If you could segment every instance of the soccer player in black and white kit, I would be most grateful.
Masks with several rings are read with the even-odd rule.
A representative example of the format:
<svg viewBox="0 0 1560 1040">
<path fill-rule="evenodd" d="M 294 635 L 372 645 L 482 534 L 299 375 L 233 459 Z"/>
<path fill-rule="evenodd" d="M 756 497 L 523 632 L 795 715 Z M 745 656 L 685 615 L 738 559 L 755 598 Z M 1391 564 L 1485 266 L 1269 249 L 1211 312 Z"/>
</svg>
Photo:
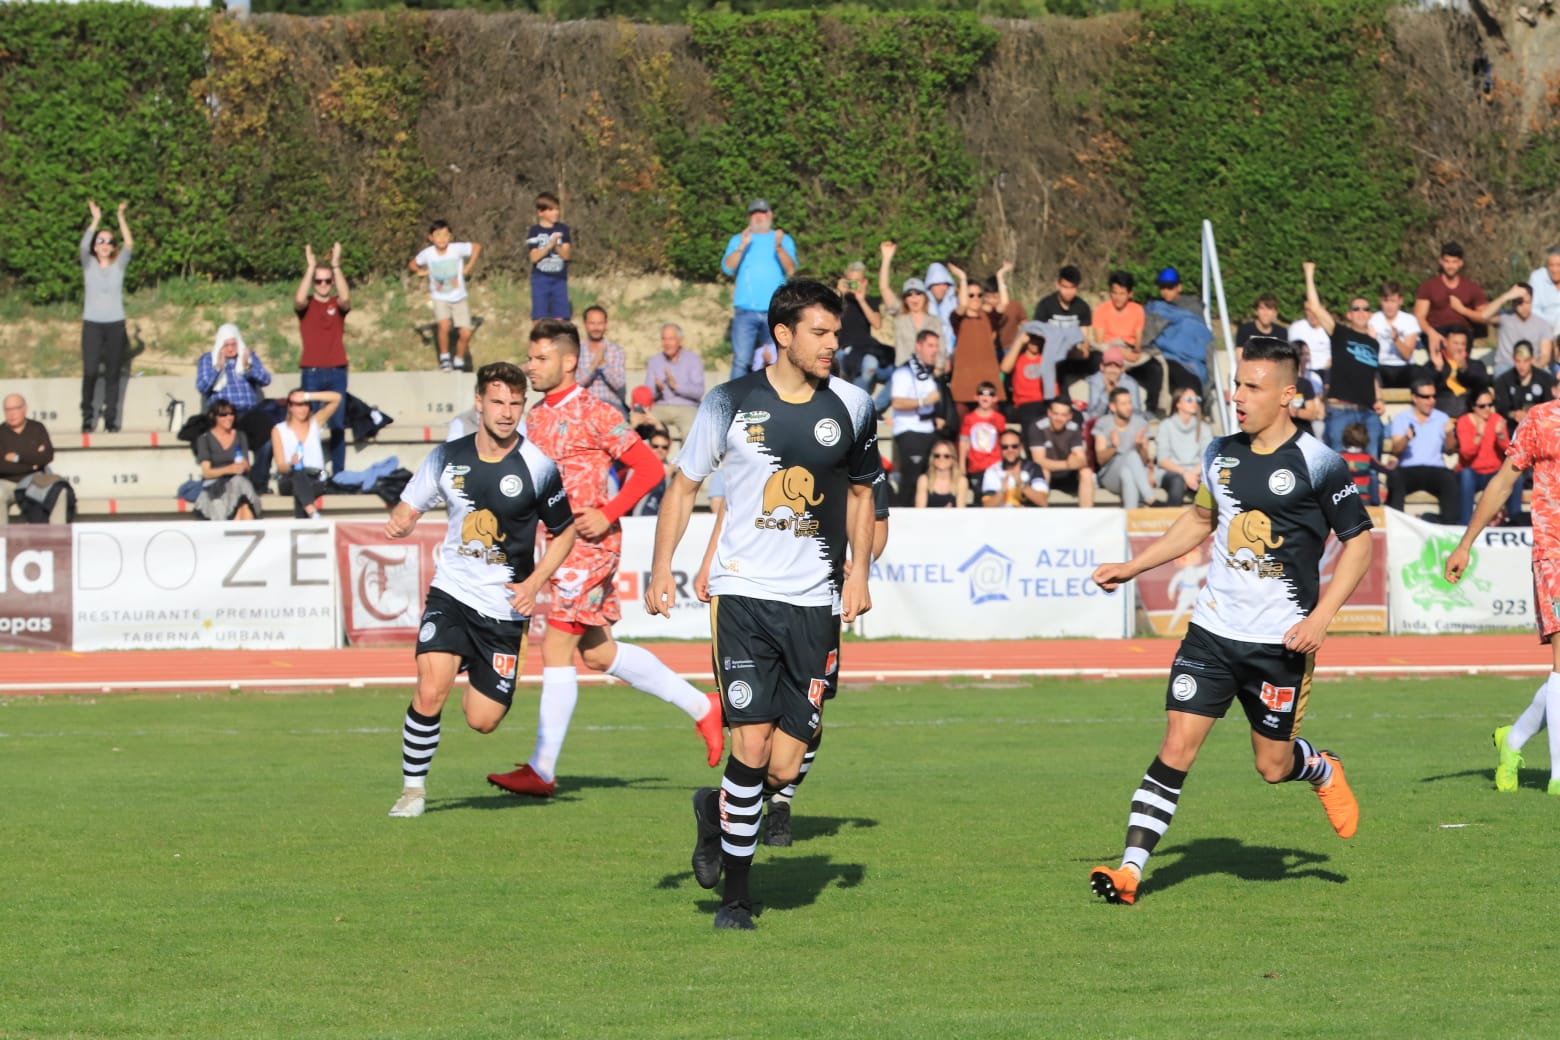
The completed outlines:
<svg viewBox="0 0 1560 1040">
<path fill-rule="evenodd" d="M 477 374 L 475 403 L 479 421 L 475 433 L 435 447 L 404 490 L 385 527 L 387 538 L 410 535 L 420 516 L 442 500 L 448 506 L 447 536 L 435 554 L 436 570 L 423 612 L 416 649 L 417 687 L 403 726 L 403 792 L 388 814 L 393 817 L 417 817 L 424 812 L 426 777 L 440 738 L 440 714 L 459 672 L 466 671 L 470 682 L 461 704 L 468 725 L 485 734 L 496 729 L 509 709 L 524 663 L 525 633 L 537 593 L 574 546 L 573 514 L 557 466 L 516 431 L 524 412 L 527 378 L 517 366 L 502 362 L 483 366 Z M 538 522 L 553 536 L 541 560 L 533 564 Z"/>
<path fill-rule="evenodd" d="M 1336 756 L 1299 736 L 1311 684 L 1315 656 L 1330 623 L 1368 569 L 1372 555 L 1370 519 L 1343 459 L 1312 436 L 1298 431 L 1288 411 L 1300 370 L 1297 348 L 1273 337 L 1252 337 L 1236 370 L 1233 399 L 1241 432 L 1214 439 L 1203 457 L 1202 482 L 1192 507 L 1138 557 L 1097 567 L 1092 579 L 1108 593 L 1141 574 L 1192 551 L 1214 534 L 1207 580 L 1198 597 L 1189 629 L 1173 662 L 1166 696 L 1167 728 L 1160 749 L 1132 800 L 1121 867 L 1096 867 L 1091 873 L 1092 891 L 1113 903 L 1134 903 L 1146 861 L 1172 820 L 1186 776 L 1214 723 L 1237 698 L 1249 721 L 1256 769 L 1269 784 L 1305 780 L 1315 790 L 1334 829 L 1344 839 L 1356 833 L 1360 811 Z M 1329 531 L 1343 544 L 1331 583 L 1320 593 L 1320 563 Z"/>
<path fill-rule="evenodd" d="M 773 294 L 767 319 L 780 353 L 774 365 L 707 392 L 693 421 L 659 514 L 645 608 L 669 617 L 675 586 L 670 564 L 701 483 L 718 465 L 726 471 L 726 515 L 710 573 L 712 656 L 730 733 L 729 753 L 720 789 L 700 788 L 693 797 L 698 838 L 693 857 L 693 871 L 701 887 L 714 888 L 724 870 L 726 885 L 715 928 L 754 929 L 748 879 L 757 842 L 762 799 L 796 780 L 810 741 L 820 732 L 823 707 L 837 680 L 841 621 L 848 623 L 869 609 L 868 575 L 874 525 L 873 484 L 880 472 L 874 407 L 866 392 L 828 373 L 838 344 L 842 302 L 833 289 L 813 280 L 792 280 Z M 844 574 L 846 549 L 860 564 Z"/>
</svg>

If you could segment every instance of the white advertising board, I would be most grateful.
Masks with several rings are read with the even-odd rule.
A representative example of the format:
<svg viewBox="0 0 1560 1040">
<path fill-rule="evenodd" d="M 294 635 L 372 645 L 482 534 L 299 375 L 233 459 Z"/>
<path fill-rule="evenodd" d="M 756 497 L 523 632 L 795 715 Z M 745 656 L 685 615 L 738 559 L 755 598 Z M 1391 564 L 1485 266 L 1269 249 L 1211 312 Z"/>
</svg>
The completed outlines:
<svg viewBox="0 0 1560 1040">
<path fill-rule="evenodd" d="M 339 646 L 335 557 L 331 526 L 324 522 L 270 520 L 216 524 L 202 522 L 75 524 L 73 578 L 74 648 L 79 651 L 118 649 L 327 649 Z"/>
<path fill-rule="evenodd" d="M 1531 528 L 1521 527 L 1486 528 L 1471 547 L 1469 566 L 1456 586 L 1444 581 L 1444 563 L 1461 538 L 1464 528 L 1430 524 L 1408 514 L 1387 510 L 1390 632 L 1394 634 L 1435 634 L 1529 627 L 1534 625 Z"/>
</svg>

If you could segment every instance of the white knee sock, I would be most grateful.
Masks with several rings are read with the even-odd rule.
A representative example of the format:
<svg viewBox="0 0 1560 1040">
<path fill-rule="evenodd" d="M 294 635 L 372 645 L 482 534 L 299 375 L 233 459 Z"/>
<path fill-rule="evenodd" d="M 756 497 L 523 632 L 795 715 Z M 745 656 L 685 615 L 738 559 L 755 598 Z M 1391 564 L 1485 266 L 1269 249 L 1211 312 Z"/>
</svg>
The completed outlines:
<svg viewBox="0 0 1560 1040">
<path fill-rule="evenodd" d="M 578 698 L 578 682 L 575 668 L 571 666 L 543 668 L 536 746 L 529 763 L 537 774 L 547 781 L 555 779 L 556 766 Z"/>
<path fill-rule="evenodd" d="M 651 652 L 633 645 L 619 642 L 617 655 L 606 672 L 639 690 L 679 707 L 697 722 L 711 709 L 708 696 L 681 678 Z"/>
<path fill-rule="evenodd" d="M 1560 778 L 1560 673 L 1552 673 L 1545 684 L 1546 700 L 1546 723 L 1549 733 L 1549 746 L 1551 761 L 1551 779 Z"/>
<path fill-rule="evenodd" d="M 1547 680 L 1537 690 L 1532 702 L 1518 717 L 1513 723 L 1506 739 L 1507 746 L 1512 750 L 1519 751 L 1539 731 L 1544 728 L 1549 685 Z"/>
</svg>

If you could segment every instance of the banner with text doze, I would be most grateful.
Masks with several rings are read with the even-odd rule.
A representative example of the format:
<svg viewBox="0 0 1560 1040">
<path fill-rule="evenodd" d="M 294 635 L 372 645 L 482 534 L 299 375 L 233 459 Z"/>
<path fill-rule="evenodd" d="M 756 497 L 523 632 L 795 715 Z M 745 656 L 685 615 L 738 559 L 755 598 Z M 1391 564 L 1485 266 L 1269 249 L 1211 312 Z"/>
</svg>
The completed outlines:
<svg viewBox="0 0 1560 1040">
<path fill-rule="evenodd" d="M 77 651 L 113 649 L 329 649 L 339 645 L 331 531 L 327 522 L 275 521 L 208 524 L 123 523 L 75 525 L 74 580 L 74 644 Z"/>
<path fill-rule="evenodd" d="M 897 510 L 892 514 L 887 548 L 871 570 L 872 610 L 862 617 L 861 634 L 869 638 L 998 639 L 1061 637 L 1120 638 L 1128 634 L 1132 596 L 1102 592 L 1090 579 L 1099 563 L 1125 559 L 1126 525 L 1122 510 L 985 509 L 981 510 Z"/>
<path fill-rule="evenodd" d="M 1460 541 L 1464 528 L 1430 524 L 1410 515 L 1391 510 L 1387 512 L 1388 561 L 1392 634 L 1439 634 L 1515 628 L 1533 629 L 1535 622 L 1533 596 L 1531 527 L 1486 527 L 1471 547 L 1469 565 L 1456 585 L 1449 584 L 1443 577 L 1445 561 Z"/>
<path fill-rule="evenodd" d="M 67 526 L 15 524 L 0 528 L 0 612 L 0 649 L 72 650 L 71 582 L 72 529 Z"/>
</svg>

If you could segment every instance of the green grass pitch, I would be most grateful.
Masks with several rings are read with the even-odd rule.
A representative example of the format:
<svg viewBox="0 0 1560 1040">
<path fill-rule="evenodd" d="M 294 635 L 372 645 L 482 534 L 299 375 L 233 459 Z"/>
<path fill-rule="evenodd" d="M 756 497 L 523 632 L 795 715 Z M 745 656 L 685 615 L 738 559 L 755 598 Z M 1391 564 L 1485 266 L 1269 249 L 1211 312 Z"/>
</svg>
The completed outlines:
<svg viewBox="0 0 1560 1040">
<path fill-rule="evenodd" d="M 1129 798 L 1162 733 L 1162 682 L 969 683 L 847 688 L 831 707 L 820 763 L 795 802 L 795 846 L 760 850 L 752 881 L 761 909 L 758 933 L 715 933 L 713 897 L 692 881 L 690 789 L 717 780 L 688 721 L 671 707 L 621 688 L 585 688 L 552 801 L 522 801 L 489 788 L 483 777 L 529 755 L 536 701 L 526 696 L 498 734 L 478 736 L 448 708 L 424 818 L 387 819 L 398 788 L 402 689 L 310 695 L 142 696 L 0 700 L 0 874 L 0 1037 L 635 1038 L 1427 1037 L 1554 1036 L 1558 998 L 1549 970 L 1556 941 L 1548 898 L 1560 798 L 1548 798 L 1545 737 L 1531 742 L 1519 794 L 1495 794 L 1489 733 L 1531 700 L 1535 679 L 1462 678 L 1319 683 L 1304 733 L 1342 756 L 1364 812 L 1358 837 L 1340 842 L 1305 785 L 1265 786 L 1254 772 L 1243 719 L 1216 726 L 1134 907 L 1107 906 L 1088 893 L 1088 868 L 1119 857 Z"/>
</svg>

